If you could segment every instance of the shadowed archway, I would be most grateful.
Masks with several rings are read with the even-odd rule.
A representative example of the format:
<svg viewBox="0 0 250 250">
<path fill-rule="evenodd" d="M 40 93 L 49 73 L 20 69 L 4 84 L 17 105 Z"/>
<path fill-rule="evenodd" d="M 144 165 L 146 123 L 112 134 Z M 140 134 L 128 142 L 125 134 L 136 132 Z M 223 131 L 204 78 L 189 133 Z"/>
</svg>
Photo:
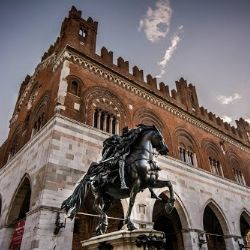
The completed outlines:
<svg viewBox="0 0 250 250">
<path fill-rule="evenodd" d="M 183 229 L 187 229 L 189 226 L 189 222 L 187 216 L 182 207 L 181 204 L 178 199 L 177 199 L 175 203 L 175 207 L 171 214 L 167 214 L 164 207 L 164 203 L 160 201 L 156 201 L 154 205 L 153 211 L 153 215 L 154 229 L 157 230 L 162 231 L 165 233 L 166 239 L 166 248 L 164 249 L 171 250 L 184 250 L 184 244 L 183 237 L 182 233 Z M 167 199 L 168 195 L 168 192 L 163 192 L 160 196 L 163 200 Z"/>
<path fill-rule="evenodd" d="M 7 219 L 7 225 L 11 225 L 15 224 L 18 220 L 25 219 L 26 215 L 30 208 L 31 188 L 29 177 L 25 176 L 19 185 L 19 186 L 16 191 L 11 203 L 9 213 Z"/>
<path fill-rule="evenodd" d="M 25 175 L 19 185 L 13 197 L 10 205 L 10 209 L 8 213 L 7 219 L 7 223 L 9 231 L 12 231 L 12 238 L 10 239 L 9 248 L 11 250 L 16 250 L 20 249 L 23 235 L 26 218 L 26 214 L 29 212 L 30 208 L 31 193 L 31 189 L 30 180 L 28 175 Z"/>
<path fill-rule="evenodd" d="M 229 231 L 225 217 L 222 213 L 218 206 L 212 201 L 210 201 L 206 206 L 204 210 L 203 219 L 203 225 L 206 236 L 208 250 L 226 250 L 226 244 L 224 235 L 229 233 Z"/>
<path fill-rule="evenodd" d="M 245 211 L 243 211 L 240 217 L 240 227 L 241 235 L 243 239 L 245 247 L 248 247 L 250 250 L 250 215 Z"/>
</svg>

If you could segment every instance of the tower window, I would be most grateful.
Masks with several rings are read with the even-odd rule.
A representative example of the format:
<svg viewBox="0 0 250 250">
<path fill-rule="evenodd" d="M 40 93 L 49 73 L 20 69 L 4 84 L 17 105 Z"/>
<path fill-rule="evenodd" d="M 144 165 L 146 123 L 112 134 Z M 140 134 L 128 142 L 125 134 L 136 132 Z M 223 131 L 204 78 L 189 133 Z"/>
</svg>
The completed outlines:
<svg viewBox="0 0 250 250">
<path fill-rule="evenodd" d="M 74 80 L 70 82 L 69 87 L 69 92 L 73 94 L 73 95 L 80 96 L 80 85 L 76 80 L 75 82 Z"/>
<path fill-rule="evenodd" d="M 86 31 L 81 27 L 79 30 L 79 35 L 81 38 L 85 38 L 86 36 Z"/>
</svg>

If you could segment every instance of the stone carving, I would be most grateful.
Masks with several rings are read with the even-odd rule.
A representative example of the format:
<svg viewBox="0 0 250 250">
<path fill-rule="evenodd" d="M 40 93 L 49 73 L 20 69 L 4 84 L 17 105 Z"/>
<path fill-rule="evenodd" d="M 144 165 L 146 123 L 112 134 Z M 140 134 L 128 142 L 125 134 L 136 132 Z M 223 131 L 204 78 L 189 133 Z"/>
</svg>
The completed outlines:
<svg viewBox="0 0 250 250">
<path fill-rule="evenodd" d="M 154 160 L 154 147 L 159 154 L 165 155 L 168 153 L 168 149 L 160 132 L 155 126 L 149 126 L 141 124 L 133 129 L 124 128 L 122 136 L 114 135 L 104 141 L 103 154 L 102 160 L 98 163 L 92 163 L 85 176 L 83 177 L 71 196 L 62 203 L 62 208 L 69 212 L 72 219 L 80 209 L 81 205 L 85 198 L 88 191 L 92 192 L 95 199 L 93 207 L 100 216 L 99 222 L 96 228 L 96 235 L 104 234 L 107 230 L 108 222 L 106 213 L 112 203 L 113 200 L 118 199 L 129 198 L 129 205 L 125 220 L 125 224 L 127 224 L 128 230 L 132 230 L 136 229 L 130 217 L 137 193 L 147 188 L 150 190 L 152 198 L 162 200 L 154 193 L 153 188 L 159 188 L 168 187 L 170 192 L 170 198 L 165 201 L 165 208 L 167 213 L 171 212 L 174 206 L 174 194 L 171 182 L 169 181 L 158 180 L 158 173 L 160 169 Z"/>
</svg>

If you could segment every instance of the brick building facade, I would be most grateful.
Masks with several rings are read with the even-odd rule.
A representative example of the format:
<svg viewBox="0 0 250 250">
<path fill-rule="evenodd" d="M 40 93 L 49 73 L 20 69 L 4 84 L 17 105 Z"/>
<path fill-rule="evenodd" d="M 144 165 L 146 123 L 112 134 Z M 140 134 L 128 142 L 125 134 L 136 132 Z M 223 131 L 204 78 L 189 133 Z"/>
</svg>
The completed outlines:
<svg viewBox="0 0 250 250">
<path fill-rule="evenodd" d="M 43 56 L 33 75 L 26 77 L 20 88 L 18 97 L 10 124 L 9 136 L 0 148 L 0 249 L 8 249 L 12 241 L 16 223 L 21 219 L 25 219 L 24 233 L 22 239 L 21 249 L 80 249 L 80 241 L 93 235 L 96 218 L 85 214 L 93 212 L 87 201 L 81 213 L 73 222 L 66 218 L 66 226 L 54 235 L 56 217 L 61 203 L 72 191 L 76 183 L 87 170 L 91 162 L 100 160 L 103 140 L 112 133 L 119 134 L 124 126 L 133 127 L 140 123 L 156 125 L 162 132 L 170 150 L 169 157 L 158 157 L 157 161 L 162 170 L 160 174 L 161 179 L 168 179 L 172 181 L 177 198 L 176 207 L 171 217 L 165 214 L 161 203 L 151 199 L 147 190 L 139 195 L 132 215 L 139 227 L 154 228 L 166 232 L 169 249 L 239 249 L 239 244 L 249 244 L 250 230 L 250 125 L 242 117 L 236 123 L 236 128 L 225 122 L 219 117 L 199 105 L 195 86 L 186 82 L 183 78 L 176 82 L 176 89 L 169 91 L 168 86 L 163 83 L 157 83 L 155 78 L 150 75 L 144 76 L 143 71 L 136 66 L 129 70 L 129 62 L 120 57 L 113 63 L 113 52 L 103 47 L 100 55 L 96 54 L 96 40 L 98 23 L 89 18 L 85 21 L 81 16 L 81 12 L 72 7 L 67 18 L 63 21 L 60 34 L 56 41 Z M 110 216 L 122 218 L 128 205 L 126 200 L 114 203 Z M 112 220 L 109 231 L 120 229 L 120 221 Z M 157 194 L 164 196 L 169 195 L 165 189 L 158 189 Z M 64 215 L 60 214 L 61 220 Z"/>
</svg>

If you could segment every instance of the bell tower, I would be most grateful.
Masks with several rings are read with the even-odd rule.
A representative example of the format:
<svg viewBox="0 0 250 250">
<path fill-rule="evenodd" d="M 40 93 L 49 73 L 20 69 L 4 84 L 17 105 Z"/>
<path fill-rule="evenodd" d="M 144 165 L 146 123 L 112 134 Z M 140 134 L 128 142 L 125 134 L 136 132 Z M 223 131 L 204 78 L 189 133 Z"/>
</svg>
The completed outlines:
<svg viewBox="0 0 250 250">
<path fill-rule="evenodd" d="M 88 53 L 92 54 L 95 53 L 96 47 L 96 40 L 98 23 L 96 22 L 90 17 L 87 20 L 83 19 L 81 15 L 82 13 L 73 6 L 72 7 L 67 18 L 65 18 L 62 24 L 60 34 L 60 46 L 61 48 L 66 46 L 67 44 L 73 47 L 81 52 Z"/>
</svg>

